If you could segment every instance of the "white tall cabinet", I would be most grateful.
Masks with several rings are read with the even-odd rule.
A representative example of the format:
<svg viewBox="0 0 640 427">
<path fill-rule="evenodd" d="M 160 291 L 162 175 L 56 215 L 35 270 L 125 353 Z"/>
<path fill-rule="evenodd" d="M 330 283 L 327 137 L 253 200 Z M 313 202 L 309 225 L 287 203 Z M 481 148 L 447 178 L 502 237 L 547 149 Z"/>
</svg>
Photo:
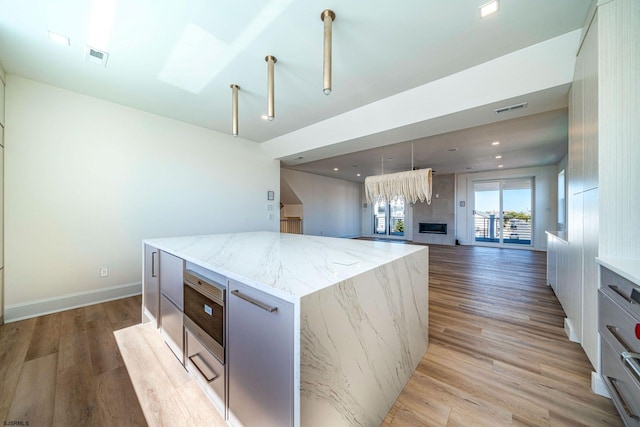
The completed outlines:
<svg viewBox="0 0 640 427">
<path fill-rule="evenodd" d="M 594 367 L 598 370 L 598 340 L 597 307 L 598 271 L 596 259 L 598 251 L 598 37 L 598 10 L 585 25 L 585 34 L 578 53 L 574 74 L 574 82 L 570 91 L 568 178 L 568 252 L 566 270 L 566 285 L 570 290 L 561 301 L 567 315 L 567 327 L 570 338 L 580 342 Z"/>
<path fill-rule="evenodd" d="M 3 249 L 4 245 L 4 138 L 5 116 L 5 75 L 1 65 L 0 66 L 0 324 L 4 324 L 4 253 Z"/>
<path fill-rule="evenodd" d="M 551 244 L 549 257 L 555 261 L 550 270 L 549 284 L 553 286 L 567 316 L 567 333 L 572 340 L 580 342 L 596 371 L 601 373 L 600 358 L 601 352 L 598 331 L 598 302 L 599 270 L 596 258 L 616 258 L 640 262 L 640 229 L 637 225 L 640 203 L 638 192 L 640 181 L 640 97 L 636 96 L 640 91 L 640 2 L 636 0 L 597 0 L 586 23 L 576 62 L 573 84 L 569 94 L 569 149 L 567 171 L 568 222 L 566 245 Z"/>
</svg>

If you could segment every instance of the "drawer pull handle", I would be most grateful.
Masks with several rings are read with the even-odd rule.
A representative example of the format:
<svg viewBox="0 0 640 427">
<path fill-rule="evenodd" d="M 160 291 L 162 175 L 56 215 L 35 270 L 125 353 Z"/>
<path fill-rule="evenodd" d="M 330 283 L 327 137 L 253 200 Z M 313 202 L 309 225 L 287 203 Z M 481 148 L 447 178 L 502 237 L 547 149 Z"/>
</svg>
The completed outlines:
<svg viewBox="0 0 640 427">
<path fill-rule="evenodd" d="M 199 353 L 197 353 L 189 357 L 189 359 L 199 372 L 206 380 L 209 384 L 210 383 L 215 380 L 218 376 L 213 370 L 209 368 L 204 360 L 200 357 Z M 200 364 L 202 364 L 207 368 L 205 369 L 201 368 Z M 205 370 L 210 372 L 208 375 L 204 372 Z"/>
<path fill-rule="evenodd" d="M 612 386 L 613 390 L 617 396 L 628 418 L 631 418 L 635 420 L 640 420 L 639 416 L 631 412 L 630 408 L 626 401 L 623 397 L 617 385 L 617 380 L 611 377 L 607 377 L 609 381 Z"/>
<path fill-rule="evenodd" d="M 635 304 L 635 301 L 621 291 L 617 285 L 608 285 L 608 287 L 614 291 L 617 294 L 631 304 Z"/>
<path fill-rule="evenodd" d="M 624 351 L 621 356 L 625 364 L 630 367 L 634 374 L 635 374 L 636 380 L 640 382 L 640 365 L 637 360 L 640 360 L 640 354 L 631 352 Z"/>
<path fill-rule="evenodd" d="M 156 276 L 157 278 L 157 274 L 155 271 L 155 257 L 157 253 L 158 252 L 153 251 L 151 255 L 152 255 L 151 260 L 151 276 L 155 278 Z"/>
<path fill-rule="evenodd" d="M 627 343 L 619 334 L 617 331 L 619 329 L 614 326 L 610 325 L 606 326 L 609 331 L 624 348 L 627 352 L 631 350 L 631 348 Z"/>
<path fill-rule="evenodd" d="M 276 312 L 277 311 L 277 307 L 271 306 L 255 299 L 246 295 L 242 294 L 239 290 L 235 290 L 231 291 L 231 293 L 236 296 L 252 304 L 257 306 L 262 309 L 270 313 Z"/>
</svg>

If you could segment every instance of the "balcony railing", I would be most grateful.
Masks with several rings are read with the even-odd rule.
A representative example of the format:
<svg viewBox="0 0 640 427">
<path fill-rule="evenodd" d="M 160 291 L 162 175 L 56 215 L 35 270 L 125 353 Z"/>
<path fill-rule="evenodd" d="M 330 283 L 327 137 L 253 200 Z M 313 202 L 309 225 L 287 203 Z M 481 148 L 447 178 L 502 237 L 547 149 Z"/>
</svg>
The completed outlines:
<svg viewBox="0 0 640 427">
<path fill-rule="evenodd" d="M 531 245 L 531 237 L 532 229 L 530 220 L 515 218 L 509 218 L 504 220 L 504 224 L 502 225 L 498 216 L 476 211 L 474 219 L 475 241 L 480 242 L 500 242 L 500 237 L 502 234 L 503 243 Z"/>
</svg>

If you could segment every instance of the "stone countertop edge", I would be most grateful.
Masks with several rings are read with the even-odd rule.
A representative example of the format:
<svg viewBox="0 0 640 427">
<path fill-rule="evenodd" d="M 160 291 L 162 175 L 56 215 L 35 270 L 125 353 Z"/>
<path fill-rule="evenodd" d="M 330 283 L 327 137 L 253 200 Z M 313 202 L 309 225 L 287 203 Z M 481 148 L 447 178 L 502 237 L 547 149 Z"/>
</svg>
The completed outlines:
<svg viewBox="0 0 640 427">
<path fill-rule="evenodd" d="M 215 265 L 186 253 L 171 246 L 170 242 L 189 238 L 200 239 L 236 235 L 240 236 L 254 234 L 250 233 L 231 233 L 158 238 L 143 239 L 142 244 L 147 244 L 211 271 L 222 275 L 230 279 L 238 281 L 294 304 L 298 304 L 302 298 L 306 296 L 374 269 L 413 254 L 422 250 L 428 250 L 427 246 L 412 245 L 390 242 L 372 241 L 316 236 L 295 235 L 303 239 L 307 239 L 315 244 L 325 239 L 329 242 L 335 242 L 339 240 L 341 246 L 353 244 L 354 246 L 365 245 L 372 249 L 377 249 L 376 246 L 383 247 L 387 245 L 402 246 L 391 252 L 386 252 L 384 262 L 373 263 L 365 268 L 355 269 L 342 277 L 338 277 L 333 281 L 310 291 L 292 293 L 283 289 L 279 289 L 269 284 L 230 269 Z M 267 234 L 281 234 L 276 232 L 259 232 Z M 336 262 L 339 267 L 349 268 L 349 265 L 343 266 Z M 345 256 L 350 256 L 345 251 Z"/>
<path fill-rule="evenodd" d="M 640 259 L 628 259 L 608 257 L 597 257 L 596 260 L 599 264 L 607 268 L 617 274 L 633 282 L 640 287 Z"/>
</svg>

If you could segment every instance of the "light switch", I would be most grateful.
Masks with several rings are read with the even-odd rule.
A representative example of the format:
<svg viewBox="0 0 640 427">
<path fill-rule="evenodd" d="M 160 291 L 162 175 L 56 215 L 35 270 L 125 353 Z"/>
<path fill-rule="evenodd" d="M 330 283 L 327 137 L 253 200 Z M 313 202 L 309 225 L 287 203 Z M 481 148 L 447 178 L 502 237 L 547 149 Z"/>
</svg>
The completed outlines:
<svg viewBox="0 0 640 427">
<path fill-rule="evenodd" d="M 267 204 L 267 210 L 269 211 L 273 211 L 274 209 L 274 205 L 272 204 Z"/>
</svg>

